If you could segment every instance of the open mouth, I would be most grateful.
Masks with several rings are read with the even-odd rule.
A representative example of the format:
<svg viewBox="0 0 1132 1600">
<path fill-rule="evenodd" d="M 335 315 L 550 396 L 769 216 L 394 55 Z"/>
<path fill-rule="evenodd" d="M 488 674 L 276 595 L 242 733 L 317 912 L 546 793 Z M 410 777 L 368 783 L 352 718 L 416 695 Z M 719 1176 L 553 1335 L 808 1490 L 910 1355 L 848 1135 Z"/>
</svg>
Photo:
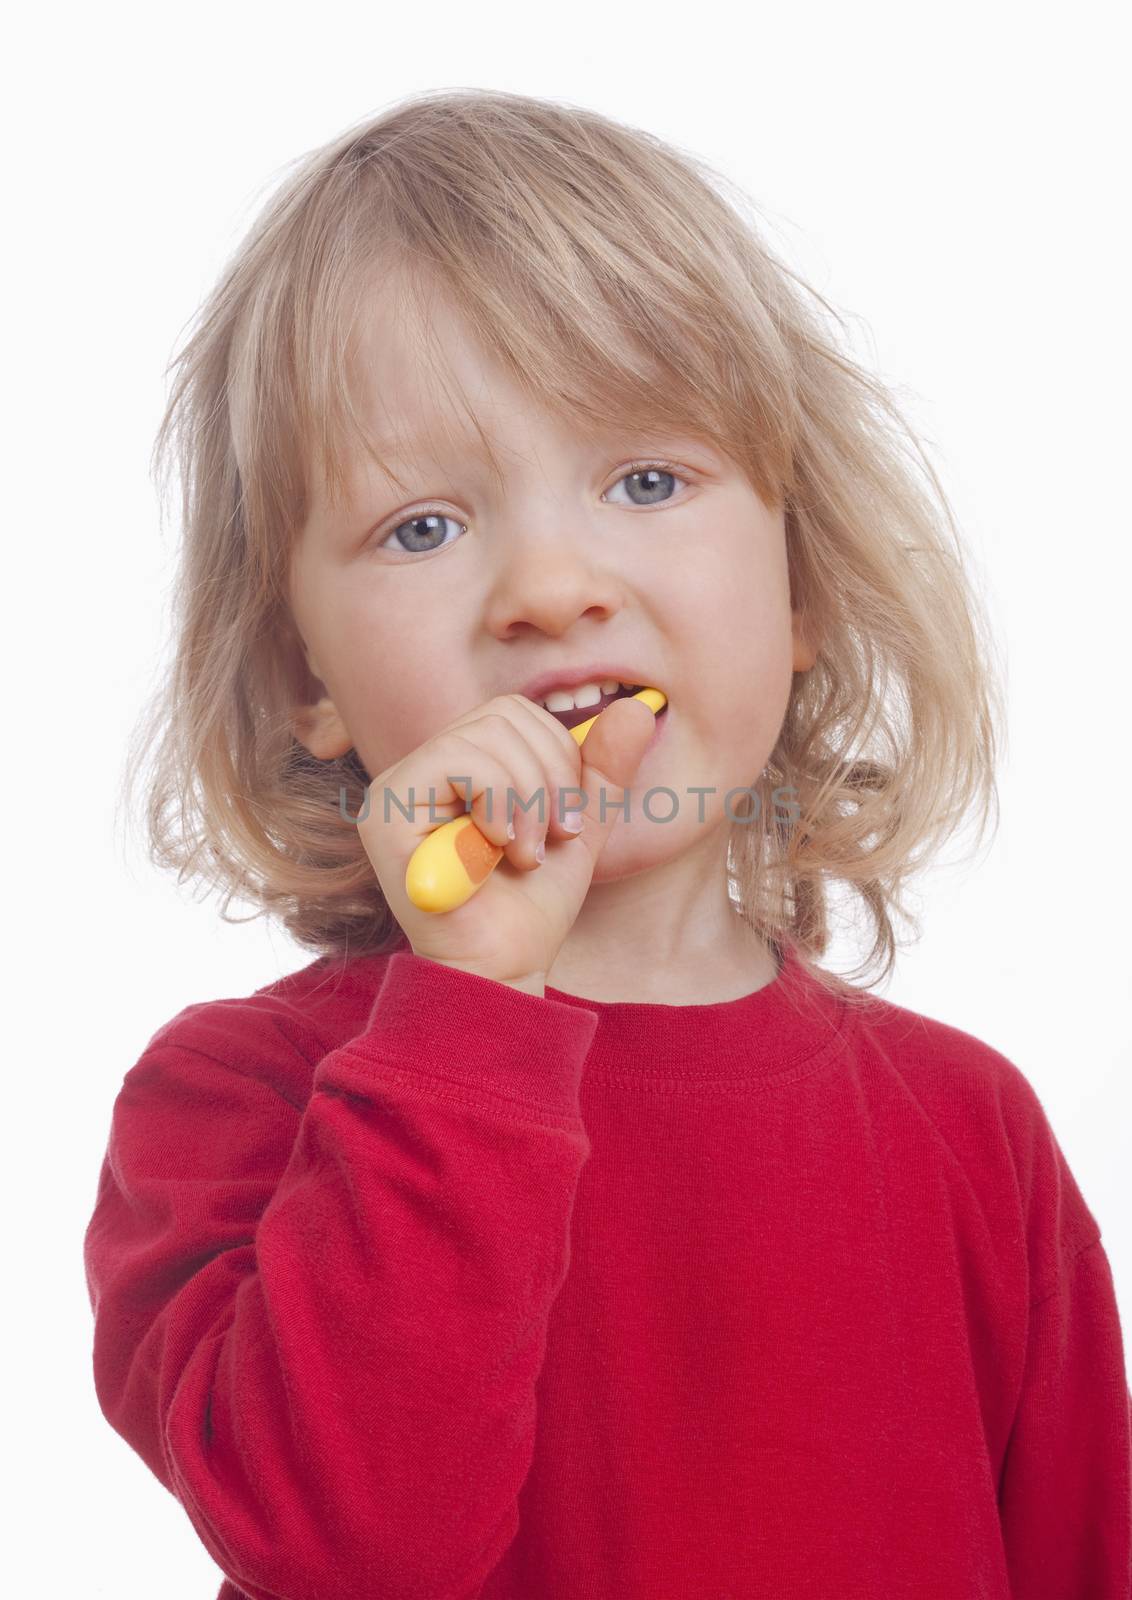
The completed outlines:
<svg viewBox="0 0 1132 1600">
<path fill-rule="evenodd" d="M 568 730 L 598 716 L 610 704 L 617 699 L 631 696 L 639 692 L 643 685 L 630 687 L 619 686 L 615 692 L 607 694 L 603 693 L 599 702 L 580 707 L 574 707 L 567 711 L 553 711 L 549 713 Z"/>
</svg>

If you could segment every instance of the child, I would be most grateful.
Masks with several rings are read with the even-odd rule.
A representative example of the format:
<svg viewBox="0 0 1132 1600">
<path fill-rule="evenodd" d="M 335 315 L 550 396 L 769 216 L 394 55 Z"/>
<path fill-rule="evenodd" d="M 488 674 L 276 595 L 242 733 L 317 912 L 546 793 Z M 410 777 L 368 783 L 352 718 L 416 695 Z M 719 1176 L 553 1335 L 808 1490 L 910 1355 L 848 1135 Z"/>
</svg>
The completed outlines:
<svg viewBox="0 0 1132 1600">
<path fill-rule="evenodd" d="M 943 494 L 918 482 L 892 400 L 834 344 L 802 290 L 698 162 L 592 112 L 495 91 L 417 96 L 306 159 L 236 254 L 185 349 L 159 444 L 179 441 L 186 521 L 176 660 L 148 730 L 161 736 L 148 811 L 155 858 L 271 909 L 316 960 L 251 995 L 190 1004 L 155 1033 L 119 1090 L 84 1255 L 94 1316 L 94 1379 L 103 1413 L 177 1499 L 225 1575 L 222 1600 L 505 1600 L 1052 1596 L 1112 1600 L 1130 1595 L 1130 1402 L 1113 1282 L 1099 1230 L 1024 1073 L 988 1044 L 824 971 L 832 883 L 856 888 L 873 923 L 872 959 L 888 975 L 903 882 L 964 820 L 989 813 L 1001 701 L 986 630 Z M 406 896 L 405 868 L 418 843 L 470 803 L 474 824 L 503 859 L 462 905 L 425 913 Z M 664 694 L 659 715 L 624 689 Z M 581 746 L 568 729 L 600 713 Z"/>
</svg>

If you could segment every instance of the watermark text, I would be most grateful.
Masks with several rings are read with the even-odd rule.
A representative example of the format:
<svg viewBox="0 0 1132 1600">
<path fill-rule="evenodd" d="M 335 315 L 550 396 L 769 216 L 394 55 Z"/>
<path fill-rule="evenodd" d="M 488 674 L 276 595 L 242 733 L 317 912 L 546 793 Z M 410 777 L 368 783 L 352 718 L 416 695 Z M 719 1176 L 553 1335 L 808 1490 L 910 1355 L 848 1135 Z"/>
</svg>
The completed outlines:
<svg viewBox="0 0 1132 1600">
<path fill-rule="evenodd" d="M 750 785 L 729 789 L 724 796 L 724 813 L 728 822 L 746 824 L 757 820 L 761 814 L 763 798 L 756 786 Z M 680 798 L 676 790 L 668 786 L 654 786 L 643 793 L 642 813 L 649 822 L 670 823 L 680 815 Z M 394 809 L 407 821 L 415 820 L 419 806 L 414 788 L 410 785 L 406 802 L 387 786 L 382 789 L 383 822 L 390 823 Z M 774 788 L 771 798 L 776 820 L 797 824 L 801 813 L 793 784 Z M 509 820 L 517 810 L 527 815 L 537 804 L 539 822 L 546 824 L 546 789 L 539 788 L 526 802 L 508 785 L 504 812 Z M 627 822 L 632 817 L 633 790 L 627 787 L 611 800 L 603 786 L 598 797 L 597 818 L 603 824 L 612 810 L 620 811 Z M 558 789 L 558 815 L 589 811 L 589 795 L 577 785 Z M 361 809 L 355 816 L 349 813 L 345 786 L 339 786 L 339 813 L 342 819 L 357 824 L 369 820 L 373 784 L 366 789 Z M 705 796 L 718 794 L 717 786 L 689 787 L 684 793 L 697 797 L 697 822 L 706 823 Z M 470 776 L 452 775 L 448 782 L 464 788 L 464 814 L 470 813 L 473 807 Z M 430 785 L 427 799 L 429 823 L 439 823 L 436 789 Z M 489 825 L 493 820 L 494 789 L 485 790 L 484 815 Z M 737 796 L 751 801 L 747 814 L 735 814 L 731 806 Z M 671 805 L 666 813 L 654 814 L 656 797 L 670 797 Z M 443 802 L 448 808 L 455 802 Z"/>
</svg>

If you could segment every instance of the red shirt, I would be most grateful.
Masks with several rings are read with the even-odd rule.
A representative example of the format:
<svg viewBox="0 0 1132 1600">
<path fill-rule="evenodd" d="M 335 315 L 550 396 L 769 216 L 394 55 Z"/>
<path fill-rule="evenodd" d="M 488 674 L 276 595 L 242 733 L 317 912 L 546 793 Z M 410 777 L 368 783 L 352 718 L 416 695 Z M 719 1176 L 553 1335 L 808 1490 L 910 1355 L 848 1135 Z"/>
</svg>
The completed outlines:
<svg viewBox="0 0 1132 1600">
<path fill-rule="evenodd" d="M 972 1035 L 875 997 L 863 1016 L 820 990 L 789 957 L 775 982 L 740 1000 L 702 1006 L 596 1002 L 549 989 L 542 998 L 417 957 L 405 944 L 391 955 L 316 962 L 252 995 L 190 1005 L 157 1031 L 120 1087 L 83 1256 L 94 1315 L 93 1377 L 103 1414 L 178 1500 L 223 1573 L 228 1600 L 748 1600 L 1007 1600 L 1126 1600 L 1131 1594 L 1130 1400 L 1114 1288 L 1100 1234 L 1033 1090 L 1012 1062 Z"/>
</svg>

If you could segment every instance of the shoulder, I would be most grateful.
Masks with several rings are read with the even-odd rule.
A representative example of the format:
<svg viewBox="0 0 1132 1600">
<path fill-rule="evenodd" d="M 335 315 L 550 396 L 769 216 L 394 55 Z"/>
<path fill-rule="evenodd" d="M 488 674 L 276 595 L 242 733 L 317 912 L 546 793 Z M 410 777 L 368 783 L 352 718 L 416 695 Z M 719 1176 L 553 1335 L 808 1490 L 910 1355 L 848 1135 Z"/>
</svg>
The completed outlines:
<svg viewBox="0 0 1132 1600">
<path fill-rule="evenodd" d="M 390 958 L 391 952 L 350 959 L 321 957 L 244 995 L 224 996 L 189 1003 L 159 1027 L 147 1042 L 139 1064 L 191 1056 L 218 1069 L 273 1079 L 284 1096 L 305 1103 L 314 1071 L 323 1057 L 366 1028 Z"/>
<path fill-rule="evenodd" d="M 240 1171 L 275 1171 L 288 1153 L 312 1093 L 315 1069 L 323 1057 L 366 1026 L 389 956 L 366 956 L 349 961 L 320 958 L 249 993 L 190 1002 L 156 1029 L 122 1079 L 112 1110 L 110 1138 L 111 1165 L 121 1181 L 138 1182 L 157 1174 L 163 1182 L 178 1174 L 200 1177 Z"/>
<path fill-rule="evenodd" d="M 862 1052 L 889 1071 L 924 1108 L 944 1120 L 957 1116 L 965 1120 L 981 1106 L 988 1115 L 1001 1119 L 1003 1128 L 1025 1125 L 1045 1116 L 1037 1095 L 1021 1068 L 990 1042 L 959 1027 L 873 995 L 867 1005 L 855 1010 Z"/>
<path fill-rule="evenodd" d="M 908 1126 L 912 1121 L 929 1130 L 933 1141 L 975 1189 L 1000 1227 L 1013 1217 L 1026 1242 L 1031 1293 L 1035 1297 L 1054 1287 L 1063 1268 L 1101 1236 L 1100 1226 L 1088 1206 L 1038 1094 L 1022 1067 L 990 1042 L 953 1025 L 877 997 L 857 1013 L 859 1048 L 878 1093 L 888 1093 Z"/>
</svg>

